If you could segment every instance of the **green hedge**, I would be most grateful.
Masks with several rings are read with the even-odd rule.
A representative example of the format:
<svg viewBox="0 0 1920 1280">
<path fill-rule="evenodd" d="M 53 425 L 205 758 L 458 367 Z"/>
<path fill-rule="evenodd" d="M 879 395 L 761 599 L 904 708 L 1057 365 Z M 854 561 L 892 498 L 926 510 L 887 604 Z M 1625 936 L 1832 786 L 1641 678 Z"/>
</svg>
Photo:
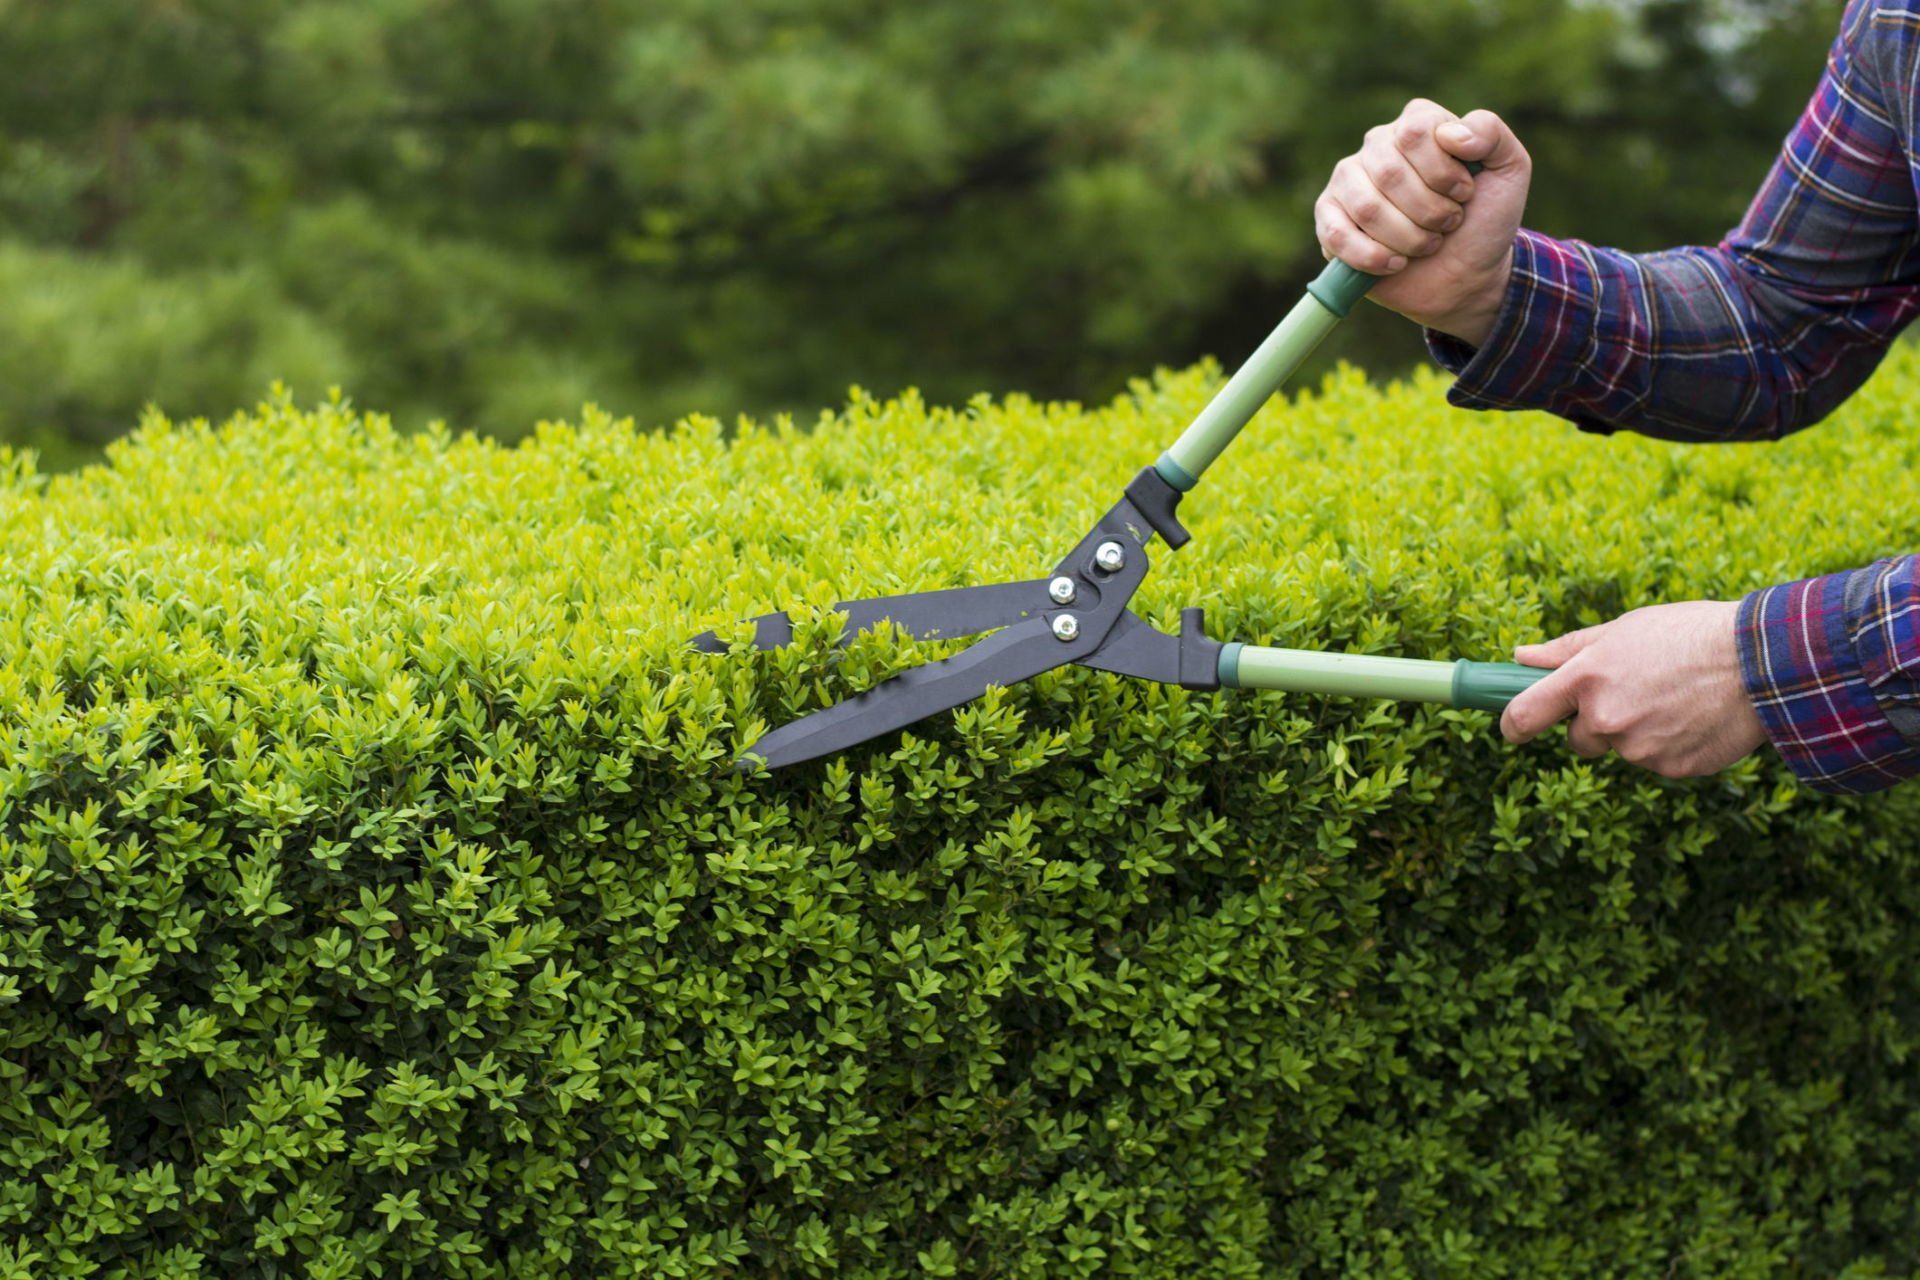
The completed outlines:
<svg viewBox="0 0 1920 1280">
<path fill-rule="evenodd" d="M 1210 371 L 1161 376 L 1102 409 L 982 399 L 955 411 L 861 397 L 809 430 L 692 424 L 651 436 L 592 412 L 513 448 L 393 429 L 338 402 L 302 412 L 282 395 L 218 428 L 150 421 L 102 467 L 45 481 L 17 463 L 0 493 L 0 742 L 0 1276 L 1882 1276 L 1919 1266 L 1920 791 L 1841 801 L 1801 791 L 1770 757 L 1687 784 L 1572 758 L 1558 737 L 1510 750 L 1480 713 L 1272 695 L 1201 695 L 1070 669 L 820 765 L 743 779 L 727 763 L 761 729 L 939 651 L 875 635 L 836 655 L 821 624 L 786 653 L 710 658 L 685 648 L 689 633 L 775 605 L 1030 575 L 1046 564 L 1205 400 Z M 1433 657 L 1480 656 L 1641 603 L 1718 594 L 1866 560 L 1920 540 L 1919 360 L 1904 354 L 1831 427 L 1767 449 L 1690 450 L 1444 410 L 1435 378 L 1373 391 L 1354 373 L 1265 414 L 1184 510 L 1196 542 L 1160 563 L 1139 604 L 1162 624 L 1201 602 L 1217 635 Z"/>
</svg>

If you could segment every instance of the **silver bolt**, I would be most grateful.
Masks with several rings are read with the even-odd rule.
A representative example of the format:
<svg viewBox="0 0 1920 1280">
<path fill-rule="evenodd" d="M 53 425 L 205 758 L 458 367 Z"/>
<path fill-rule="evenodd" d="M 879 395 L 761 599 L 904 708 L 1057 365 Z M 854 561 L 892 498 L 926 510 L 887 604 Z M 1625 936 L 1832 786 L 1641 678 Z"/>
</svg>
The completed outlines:
<svg viewBox="0 0 1920 1280">
<path fill-rule="evenodd" d="M 1064 576 L 1057 576 L 1050 581 L 1048 588 L 1048 594 L 1055 603 L 1064 605 L 1074 601 L 1076 593 L 1075 584 L 1071 578 Z"/>
<path fill-rule="evenodd" d="M 1123 546 L 1115 541 L 1105 541 L 1098 546 L 1095 553 L 1095 563 L 1102 570 L 1109 573 L 1117 572 L 1125 566 L 1125 554 Z"/>
<path fill-rule="evenodd" d="M 1064 642 L 1069 642 L 1075 639 L 1079 633 L 1079 626 L 1076 616 L 1069 614 L 1060 614 L 1053 619 L 1052 628 L 1056 638 Z"/>
</svg>

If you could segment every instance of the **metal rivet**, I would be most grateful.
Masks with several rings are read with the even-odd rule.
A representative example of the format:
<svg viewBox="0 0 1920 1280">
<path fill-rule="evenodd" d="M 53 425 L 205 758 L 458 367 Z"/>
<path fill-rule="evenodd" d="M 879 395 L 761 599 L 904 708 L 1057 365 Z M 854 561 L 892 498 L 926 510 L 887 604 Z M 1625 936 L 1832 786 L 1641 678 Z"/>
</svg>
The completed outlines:
<svg viewBox="0 0 1920 1280">
<path fill-rule="evenodd" d="M 1056 638 L 1064 642 L 1069 642 L 1075 639 L 1079 633 L 1079 626 L 1076 616 L 1069 614 L 1060 614 L 1053 619 L 1052 628 Z"/>
<path fill-rule="evenodd" d="M 1120 571 L 1125 566 L 1125 554 L 1123 546 L 1115 541 L 1105 541 L 1098 546 L 1095 553 L 1095 563 L 1101 570 L 1111 573 Z"/>
<path fill-rule="evenodd" d="M 1048 588 L 1048 594 L 1053 601 L 1058 604 L 1069 604 L 1075 599 L 1076 591 L 1075 583 L 1071 578 L 1064 576 L 1057 576 L 1050 581 Z"/>
</svg>

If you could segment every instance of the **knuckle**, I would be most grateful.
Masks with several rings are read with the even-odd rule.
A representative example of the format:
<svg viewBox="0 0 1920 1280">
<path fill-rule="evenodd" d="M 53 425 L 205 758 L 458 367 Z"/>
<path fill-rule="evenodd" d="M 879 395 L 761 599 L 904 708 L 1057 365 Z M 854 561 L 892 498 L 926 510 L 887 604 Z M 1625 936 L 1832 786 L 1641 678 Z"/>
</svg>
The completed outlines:
<svg viewBox="0 0 1920 1280">
<path fill-rule="evenodd" d="M 1629 720 L 1619 709 L 1609 706 L 1603 705 L 1582 713 L 1594 733 L 1610 737 L 1625 733 L 1629 725 Z"/>
<path fill-rule="evenodd" d="M 1428 131 L 1423 120 L 1403 116 L 1395 127 L 1394 140 L 1397 147 L 1403 151 L 1419 146 L 1426 138 Z"/>
<path fill-rule="evenodd" d="M 1355 219 L 1363 224 L 1376 221 L 1383 212 L 1383 203 L 1377 195 L 1369 193 L 1356 196 L 1349 204 L 1349 211 Z"/>
</svg>

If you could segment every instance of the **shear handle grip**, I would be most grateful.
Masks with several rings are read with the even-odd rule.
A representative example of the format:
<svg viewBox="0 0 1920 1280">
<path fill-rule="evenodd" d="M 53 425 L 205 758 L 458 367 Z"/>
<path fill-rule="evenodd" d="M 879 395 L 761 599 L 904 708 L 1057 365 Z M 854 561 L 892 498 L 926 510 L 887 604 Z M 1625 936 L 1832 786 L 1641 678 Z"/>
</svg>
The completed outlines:
<svg viewBox="0 0 1920 1280">
<path fill-rule="evenodd" d="M 1477 662 L 1462 659 L 1454 664 L 1451 705 L 1457 708 L 1502 711 L 1513 699 L 1549 674 L 1554 669 L 1495 662 Z"/>
</svg>

